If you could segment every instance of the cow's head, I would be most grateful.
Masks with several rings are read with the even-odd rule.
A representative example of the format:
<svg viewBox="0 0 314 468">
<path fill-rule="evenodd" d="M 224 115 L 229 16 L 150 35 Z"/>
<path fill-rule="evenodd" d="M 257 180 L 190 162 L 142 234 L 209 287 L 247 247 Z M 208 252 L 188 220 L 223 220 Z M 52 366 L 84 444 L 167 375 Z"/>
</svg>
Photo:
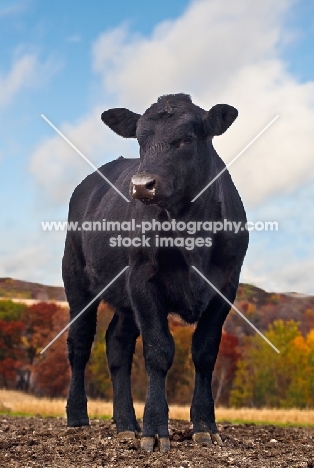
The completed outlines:
<svg viewBox="0 0 314 468">
<path fill-rule="evenodd" d="M 210 160 L 213 149 L 211 141 L 214 136 L 223 134 L 237 117 L 238 113 L 235 108 L 225 104 L 219 104 L 206 111 L 193 104 L 190 97 L 184 94 L 161 96 L 157 102 L 147 109 L 143 115 L 137 114 L 123 108 L 110 109 L 104 112 L 101 117 L 104 123 L 119 135 L 125 138 L 137 138 L 140 146 L 140 163 L 138 173 L 133 176 L 130 182 L 130 192 L 132 197 L 146 204 L 157 204 L 165 208 L 184 200 L 190 201 L 200 188 L 209 181 L 211 164 Z"/>
</svg>

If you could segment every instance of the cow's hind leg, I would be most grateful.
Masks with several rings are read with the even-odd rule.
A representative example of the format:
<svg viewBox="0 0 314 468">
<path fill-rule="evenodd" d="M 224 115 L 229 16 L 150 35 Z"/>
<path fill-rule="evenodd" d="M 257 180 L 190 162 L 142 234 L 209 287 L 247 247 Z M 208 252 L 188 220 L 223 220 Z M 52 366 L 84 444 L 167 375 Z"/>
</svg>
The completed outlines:
<svg viewBox="0 0 314 468">
<path fill-rule="evenodd" d="M 87 412 L 87 399 L 85 391 L 84 378 L 85 368 L 89 359 L 96 329 L 96 320 L 99 301 L 95 301 L 88 309 L 71 324 L 67 340 L 68 346 L 68 354 L 72 372 L 69 393 L 66 410 L 67 412 L 67 425 L 70 427 L 77 427 L 89 425 L 89 420 Z M 77 301 L 75 307 L 70 307 L 70 319 L 73 320 L 93 298 L 86 295 L 83 301 L 80 301 L 80 307 Z"/>
<path fill-rule="evenodd" d="M 136 419 L 131 392 L 131 375 L 132 361 L 135 348 L 136 340 L 139 335 L 139 331 L 134 320 L 132 309 L 125 311 L 116 311 L 108 328 L 106 335 L 106 349 L 108 365 L 110 371 L 113 388 L 113 414 L 119 438 L 134 438 L 136 433 L 141 431 Z"/>
<path fill-rule="evenodd" d="M 213 298 L 208 308 L 202 315 L 198 323 L 192 339 L 192 356 L 195 367 L 195 385 L 191 409 L 191 420 L 193 424 L 193 438 L 196 442 L 203 443 L 217 442 L 219 445 L 223 445 L 219 435 L 215 420 L 214 402 L 211 389 L 212 377 L 221 339 L 223 325 L 231 306 L 221 297 L 218 295 Z M 232 304 L 235 298 L 237 287 L 237 283 L 231 283 L 221 291 Z"/>
</svg>

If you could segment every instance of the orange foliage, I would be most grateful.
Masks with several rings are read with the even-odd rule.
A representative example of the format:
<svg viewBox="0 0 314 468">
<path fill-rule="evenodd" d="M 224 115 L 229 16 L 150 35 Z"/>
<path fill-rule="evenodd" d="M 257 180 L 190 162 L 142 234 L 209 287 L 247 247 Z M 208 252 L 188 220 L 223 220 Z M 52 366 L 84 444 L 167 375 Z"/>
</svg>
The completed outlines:
<svg viewBox="0 0 314 468">
<path fill-rule="evenodd" d="M 66 396 L 68 389 L 70 375 L 70 371 L 67 356 L 67 352 L 66 343 L 67 333 L 65 332 L 48 349 L 44 354 L 41 359 L 37 362 L 33 368 L 34 378 L 33 386 L 36 394 L 48 396 L 52 398 L 60 396 Z M 46 338 L 46 344 L 52 340 L 68 323 L 68 310 L 56 308 L 53 314 L 50 332 Z"/>
<path fill-rule="evenodd" d="M 240 358 L 239 345 L 239 341 L 237 337 L 229 333 L 223 332 L 218 355 L 213 376 L 213 394 L 217 405 L 227 406 L 231 389 L 235 374 L 238 360 Z"/>
<path fill-rule="evenodd" d="M 15 369 L 20 365 L 21 353 L 20 345 L 21 339 L 21 334 L 24 327 L 23 323 L 19 321 L 7 322 L 9 321 L 0 320 L 0 368 L 1 386 L 8 387 L 9 383 L 15 378 Z"/>
</svg>

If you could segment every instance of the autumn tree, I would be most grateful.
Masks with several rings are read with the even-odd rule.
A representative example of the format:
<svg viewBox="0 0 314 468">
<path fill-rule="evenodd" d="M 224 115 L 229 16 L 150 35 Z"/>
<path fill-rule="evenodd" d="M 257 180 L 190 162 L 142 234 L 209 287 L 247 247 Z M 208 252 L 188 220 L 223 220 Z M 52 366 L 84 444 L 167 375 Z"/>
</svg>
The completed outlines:
<svg viewBox="0 0 314 468">
<path fill-rule="evenodd" d="M 279 355 L 258 335 L 248 338 L 241 358 L 238 363 L 234 385 L 230 398 L 230 405 L 238 407 L 242 406 L 271 407 L 301 407 L 314 406 L 313 395 L 314 367 L 314 331 L 310 332 L 306 338 L 302 336 L 297 322 L 279 320 L 270 325 L 265 335 L 280 351 Z"/>
<path fill-rule="evenodd" d="M 112 399 L 112 389 L 110 376 L 106 358 L 105 339 L 105 334 L 113 315 L 114 311 L 107 303 L 101 303 L 98 309 L 97 318 L 97 330 L 93 345 L 90 359 L 86 367 L 86 392 L 89 397 L 94 398 Z"/>
<path fill-rule="evenodd" d="M 285 398 L 282 403 L 282 406 L 287 407 L 298 407 L 303 408 L 310 407 L 314 407 L 314 330 L 311 330 L 306 337 L 302 336 L 298 336 L 291 341 L 291 354 L 289 357 L 289 370 L 291 373 L 292 378 L 290 384 L 287 389 Z"/>
<path fill-rule="evenodd" d="M 16 303 L 11 300 L 0 300 L 0 320 L 3 320 L 7 322 L 19 321 L 20 320 L 23 313 L 27 308 L 26 304 L 20 303 Z"/>
<path fill-rule="evenodd" d="M 21 390 L 28 391 L 30 386 L 32 374 L 36 363 L 40 356 L 40 350 L 49 342 L 49 338 L 53 325 L 53 316 L 60 308 L 54 303 L 41 302 L 24 308 L 21 314 L 20 319 L 24 326 L 23 331 L 20 337 L 21 347 L 23 355 L 19 366 L 15 370 L 17 374 L 17 382 L 16 387 Z"/>
<path fill-rule="evenodd" d="M 22 359 L 21 338 L 24 326 L 21 320 L 21 316 L 27 307 L 26 305 L 14 302 L 10 300 L 1 300 L 0 303 L 0 385 L 6 388 L 14 386 L 16 378 L 17 371 L 21 364 Z"/>
<path fill-rule="evenodd" d="M 191 343 L 194 330 L 194 326 L 188 326 L 174 320 L 170 321 L 170 330 L 173 336 L 175 344 L 175 354 L 173 364 L 169 371 L 167 378 L 167 396 L 170 403 L 182 404 L 189 404 L 192 398 L 194 383 L 194 367 L 191 354 Z"/>
<path fill-rule="evenodd" d="M 36 362 L 33 366 L 33 379 L 32 390 L 38 395 L 53 398 L 67 395 L 70 377 L 70 370 L 67 355 L 67 350 L 66 341 L 67 335 L 65 331 L 44 353 L 44 354 L 37 358 Z M 48 344 L 67 324 L 69 320 L 69 313 L 67 308 L 56 308 L 52 315 L 52 319 L 50 333 L 46 338 L 45 344 Z"/>
<path fill-rule="evenodd" d="M 22 353 L 20 344 L 21 342 L 21 335 L 25 325 L 20 321 L 12 321 L 0 320 L 0 386 L 8 388 L 9 384 L 15 381 L 16 375 L 16 370 L 21 364 Z"/>
<path fill-rule="evenodd" d="M 238 360 L 240 356 L 239 345 L 239 341 L 237 337 L 229 333 L 223 332 L 219 349 L 219 353 L 217 359 L 213 375 L 212 386 L 213 394 L 216 405 L 220 405 L 227 406 L 229 401 L 230 393 L 235 375 Z"/>
<path fill-rule="evenodd" d="M 314 329 L 314 310 L 310 308 L 308 308 L 303 311 L 300 321 L 300 329 L 302 333 L 304 336 L 308 333 L 313 329 Z"/>
</svg>

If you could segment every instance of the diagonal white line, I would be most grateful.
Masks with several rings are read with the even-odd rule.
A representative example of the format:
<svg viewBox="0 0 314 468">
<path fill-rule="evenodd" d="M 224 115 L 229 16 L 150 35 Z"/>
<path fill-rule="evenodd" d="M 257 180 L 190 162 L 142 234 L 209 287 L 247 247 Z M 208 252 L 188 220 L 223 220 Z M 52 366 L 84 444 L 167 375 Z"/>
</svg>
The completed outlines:
<svg viewBox="0 0 314 468">
<path fill-rule="evenodd" d="M 277 353 L 281 352 L 268 340 L 266 336 L 261 333 L 255 326 L 255 325 L 250 322 L 242 313 L 239 309 L 232 304 L 220 291 L 207 279 L 195 266 L 191 266 L 211 287 L 229 304 L 246 322 L 264 339 Z"/>
<path fill-rule="evenodd" d="M 59 134 L 76 152 L 94 169 L 111 187 L 124 198 L 125 201 L 130 202 L 121 192 L 117 187 L 104 176 L 99 170 L 83 153 L 79 151 L 76 147 L 60 130 L 56 128 L 48 118 L 43 114 L 41 114 L 41 117 Z"/>
<path fill-rule="evenodd" d="M 123 268 L 117 276 L 107 284 L 105 288 L 104 288 L 86 305 L 76 316 L 76 317 L 69 322 L 54 338 L 45 348 L 40 351 L 40 354 L 43 354 L 60 336 L 78 319 L 88 308 L 94 301 L 102 295 L 104 291 L 112 285 L 129 267 L 127 266 Z"/>
<path fill-rule="evenodd" d="M 278 115 L 272 119 L 245 147 L 224 167 L 224 169 L 219 172 L 208 184 L 190 201 L 193 202 L 205 191 L 220 177 L 222 173 L 226 171 L 247 149 L 269 128 L 279 117 L 279 115 Z"/>
</svg>

